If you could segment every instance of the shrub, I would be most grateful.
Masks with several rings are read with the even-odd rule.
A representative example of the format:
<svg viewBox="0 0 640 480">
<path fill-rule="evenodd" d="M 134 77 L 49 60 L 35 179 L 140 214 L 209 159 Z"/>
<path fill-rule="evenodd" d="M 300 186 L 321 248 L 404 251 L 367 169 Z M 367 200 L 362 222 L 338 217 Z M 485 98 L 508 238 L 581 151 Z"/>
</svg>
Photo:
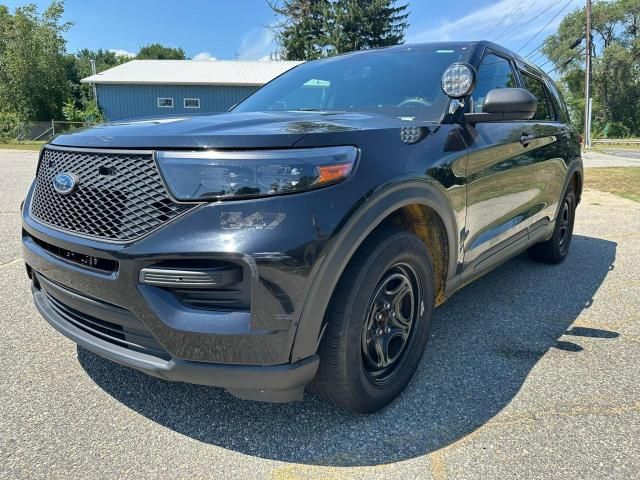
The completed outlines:
<svg viewBox="0 0 640 480">
<path fill-rule="evenodd" d="M 19 113 L 4 111 L 0 111 L 0 142 L 7 142 L 19 140 L 23 137 L 23 133 L 26 126 L 26 122 Z"/>
<path fill-rule="evenodd" d="M 631 132 L 627 126 L 620 122 L 609 122 L 604 126 L 603 130 L 603 134 L 604 138 L 614 138 L 612 139 L 621 138 L 625 138 L 630 136 Z"/>
<path fill-rule="evenodd" d="M 97 104 L 93 101 L 87 103 L 83 109 L 77 108 L 73 100 L 69 99 L 64 103 L 62 108 L 63 114 L 66 120 L 72 122 L 82 122 L 92 124 L 104 121 L 102 113 Z"/>
</svg>

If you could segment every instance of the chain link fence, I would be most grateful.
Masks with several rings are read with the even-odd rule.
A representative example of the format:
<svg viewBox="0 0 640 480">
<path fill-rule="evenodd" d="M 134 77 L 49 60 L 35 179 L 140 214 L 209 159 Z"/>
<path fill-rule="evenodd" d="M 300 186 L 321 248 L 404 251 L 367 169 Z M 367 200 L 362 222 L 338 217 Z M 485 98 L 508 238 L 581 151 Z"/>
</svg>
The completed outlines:
<svg viewBox="0 0 640 480">
<path fill-rule="evenodd" d="M 53 120 L 49 122 L 31 122 L 25 126 L 21 133 L 21 137 L 17 140 L 33 141 L 40 140 L 46 141 L 61 133 L 92 125 L 91 123 L 83 122 L 57 121 Z"/>
</svg>

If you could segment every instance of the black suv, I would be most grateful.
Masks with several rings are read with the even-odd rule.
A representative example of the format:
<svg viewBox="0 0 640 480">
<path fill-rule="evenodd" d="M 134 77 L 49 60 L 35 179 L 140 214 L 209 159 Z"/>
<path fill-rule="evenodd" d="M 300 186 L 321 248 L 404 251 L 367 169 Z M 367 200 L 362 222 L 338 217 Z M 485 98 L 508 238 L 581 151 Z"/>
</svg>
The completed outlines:
<svg viewBox="0 0 640 480">
<path fill-rule="evenodd" d="M 372 412 L 389 403 L 402 391 L 413 374 L 427 342 L 433 309 L 458 289 L 525 249 L 535 261 L 560 263 L 569 251 L 576 205 L 580 199 L 583 175 L 578 136 L 569 122 L 567 108 L 550 78 L 525 59 L 491 42 L 416 44 L 359 52 L 301 64 L 263 87 L 225 114 L 114 123 L 56 137 L 41 153 L 37 174 L 23 207 L 23 251 L 37 309 L 58 331 L 94 353 L 160 378 L 223 387 L 239 398 L 278 402 L 300 399 L 307 384 L 323 397 L 351 411 Z"/>
</svg>

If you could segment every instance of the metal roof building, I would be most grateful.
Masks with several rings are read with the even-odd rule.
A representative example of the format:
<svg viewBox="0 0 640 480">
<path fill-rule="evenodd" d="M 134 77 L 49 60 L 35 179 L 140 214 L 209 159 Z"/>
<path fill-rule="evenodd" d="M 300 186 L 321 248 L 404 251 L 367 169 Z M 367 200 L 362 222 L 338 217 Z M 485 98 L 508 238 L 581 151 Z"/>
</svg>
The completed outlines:
<svg viewBox="0 0 640 480">
<path fill-rule="evenodd" d="M 96 85 L 98 102 L 107 119 L 112 121 L 156 116 L 189 115 L 224 112 L 272 79 L 302 62 L 282 61 L 227 61 L 161 60 L 133 60 L 126 63 L 92 76 L 82 79 L 81 83 L 92 83 Z"/>
</svg>

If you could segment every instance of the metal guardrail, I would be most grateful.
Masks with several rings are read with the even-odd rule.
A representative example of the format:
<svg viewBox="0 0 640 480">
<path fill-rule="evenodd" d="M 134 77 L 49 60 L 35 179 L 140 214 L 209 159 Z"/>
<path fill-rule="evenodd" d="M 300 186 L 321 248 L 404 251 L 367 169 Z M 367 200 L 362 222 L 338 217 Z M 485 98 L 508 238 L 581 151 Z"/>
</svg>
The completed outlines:
<svg viewBox="0 0 640 480">
<path fill-rule="evenodd" d="M 627 138 L 625 139 L 592 139 L 591 144 L 621 144 L 636 145 L 640 145 L 640 138 Z"/>
</svg>

